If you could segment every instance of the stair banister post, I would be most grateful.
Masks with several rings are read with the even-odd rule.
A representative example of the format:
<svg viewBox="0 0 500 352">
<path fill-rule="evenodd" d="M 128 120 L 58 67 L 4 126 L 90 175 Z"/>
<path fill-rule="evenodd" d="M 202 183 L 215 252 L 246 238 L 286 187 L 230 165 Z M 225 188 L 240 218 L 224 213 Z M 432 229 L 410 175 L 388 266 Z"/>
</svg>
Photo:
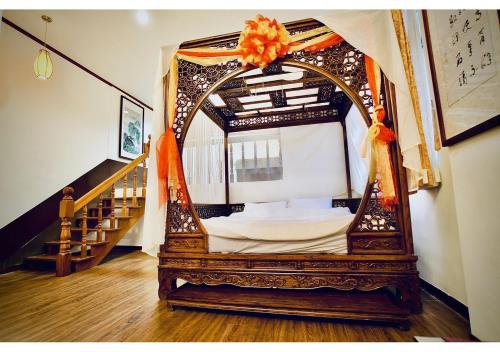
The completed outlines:
<svg viewBox="0 0 500 352">
<path fill-rule="evenodd" d="M 142 163 L 142 169 L 143 167 L 142 174 L 142 197 L 145 198 L 146 196 L 147 177 L 146 160 L 145 158 Z M 148 137 L 148 142 L 144 144 L 144 153 L 149 156 L 150 144 L 151 138 L 151 134 L 149 134 Z"/>
<path fill-rule="evenodd" d="M 85 205 L 83 209 L 81 231 L 82 231 L 81 244 L 81 252 L 80 256 L 84 259 L 87 255 L 87 234 L 88 230 L 87 221 L 87 213 L 88 215 L 87 205 Z"/>
<path fill-rule="evenodd" d="M 71 232 L 71 219 L 74 215 L 74 201 L 72 195 L 74 191 L 72 187 L 65 187 L 63 190 L 63 198 L 60 202 L 59 211 L 59 216 L 61 219 L 61 228 L 59 252 L 56 257 L 56 276 L 60 277 L 69 275 L 71 272 L 71 254 L 70 250 Z"/>
<path fill-rule="evenodd" d="M 122 198 L 122 209 L 121 214 L 122 216 L 126 216 L 128 215 L 127 202 L 127 182 L 128 174 L 125 174 L 125 175 L 123 178 Z"/>
<path fill-rule="evenodd" d="M 138 170 L 137 165 L 134 169 L 133 174 L 133 187 L 132 200 L 131 204 L 133 207 L 137 207 L 138 206 L 137 195 L 137 176 Z"/>
<path fill-rule="evenodd" d="M 115 227 L 116 229 L 115 210 L 115 186 L 114 182 L 111 188 L 111 189 L 110 212 L 110 227 L 114 229 Z"/>
<path fill-rule="evenodd" d="M 144 160 L 142 164 L 142 193 L 141 195 L 144 199 L 146 196 L 146 188 L 147 184 L 146 183 L 147 173 L 146 164 L 146 160 Z"/>
<path fill-rule="evenodd" d="M 144 144 L 144 153 L 148 155 L 149 156 L 150 145 L 151 139 L 151 134 L 149 134 L 148 137 L 148 142 Z"/>
<path fill-rule="evenodd" d="M 103 211 L 103 197 L 101 193 L 99 197 L 98 210 L 98 215 L 97 232 L 97 236 L 96 241 L 98 242 L 102 242 L 103 240 L 102 231 Z"/>
</svg>

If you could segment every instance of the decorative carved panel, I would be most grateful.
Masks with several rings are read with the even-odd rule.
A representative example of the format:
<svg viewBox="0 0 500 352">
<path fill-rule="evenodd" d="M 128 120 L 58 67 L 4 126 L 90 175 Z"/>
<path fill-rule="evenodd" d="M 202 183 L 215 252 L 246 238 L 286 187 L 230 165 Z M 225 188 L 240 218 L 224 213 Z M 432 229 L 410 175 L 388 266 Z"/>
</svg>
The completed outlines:
<svg viewBox="0 0 500 352">
<path fill-rule="evenodd" d="M 329 271 L 352 272 L 361 272 L 365 271 L 378 272 L 392 272 L 415 271 L 416 267 L 414 262 L 397 261 L 356 261 L 334 260 L 280 260 L 279 258 L 275 260 L 221 259 L 208 259 L 174 258 L 161 258 L 161 266 L 171 268 L 189 268 L 194 269 L 198 268 L 215 269 L 247 269 L 260 268 L 293 270 L 302 272 L 315 271 L 321 271 L 325 269 Z"/>
<path fill-rule="evenodd" d="M 229 206 L 225 204 L 194 204 L 193 206 L 198 215 L 201 219 L 207 219 L 213 217 L 224 216 L 228 216 L 230 213 Z"/>
<path fill-rule="evenodd" d="M 280 127 L 282 125 L 289 125 L 294 122 L 302 122 L 306 120 L 310 121 L 314 120 L 331 119 L 332 122 L 336 121 L 337 114 L 337 110 L 329 108 L 331 109 L 323 109 L 304 111 L 293 112 L 277 114 L 271 114 L 263 116 L 245 117 L 229 120 L 228 125 L 228 130 L 231 131 L 245 130 L 253 127 L 266 128 Z"/>
<path fill-rule="evenodd" d="M 245 206 L 245 204 L 243 203 L 241 204 L 231 204 L 230 207 L 230 211 L 231 213 L 238 212 L 242 212 L 244 210 Z"/>
<path fill-rule="evenodd" d="M 225 76 L 238 69 L 240 65 L 236 59 L 227 63 L 213 66 L 203 66 L 182 60 L 179 60 L 178 70 L 179 74 L 179 81 L 177 97 L 177 113 L 174 122 L 174 129 L 176 137 L 179 140 L 182 136 L 184 124 L 188 116 L 191 112 L 197 102 L 205 92 L 207 92 L 211 87 Z"/>
<path fill-rule="evenodd" d="M 195 252 L 204 252 L 204 242 L 202 238 L 191 238 L 185 237 L 187 238 L 167 238 L 167 246 L 169 251 Z"/>
<path fill-rule="evenodd" d="M 367 231 L 374 232 L 384 232 L 397 231 L 401 228 L 398 223 L 397 212 L 397 208 L 392 211 L 387 211 L 382 208 L 378 200 L 380 190 L 377 182 L 372 185 L 371 196 L 366 205 L 362 216 L 355 228 L 355 232 L 363 232 Z"/>
<path fill-rule="evenodd" d="M 201 232 L 199 227 L 191 213 L 191 210 L 188 208 L 184 209 L 180 204 L 176 203 L 168 203 L 168 233 L 176 234 L 181 233 L 199 233 Z"/>
<path fill-rule="evenodd" d="M 330 287 L 343 290 L 351 290 L 356 289 L 365 291 L 374 290 L 381 287 L 394 286 L 401 289 L 405 289 L 403 280 L 399 277 L 392 275 L 381 275 L 371 276 L 352 274 L 339 274 L 331 273 L 327 274 L 313 273 L 295 274 L 273 273 L 247 272 L 200 271 L 194 271 L 170 269 L 168 275 L 172 278 L 179 278 L 194 284 L 200 284 L 215 285 L 228 284 L 243 287 L 282 288 L 311 288 Z"/>
<path fill-rule="evenodd" d="M 369 237 L 363 238 L 359 238 L 357 237 L 352 239 L 353 251 L 359 250 L 363 251 L 372 251 L 376 250 L 381 251 L 389 251 L 400 250 L 402 246 L 401 239 L 400 237 L 380 238 Z"/>
<path fill-rule="evenodd" d="M 324 85 L 326 86 L 319 87 L 318 96 L 318 102 L 326 102 L 330 101 L 335 89 L 335 86 L 333 85 Z"/>
<path fill-rule="evenodd" d="M 286 106 L 286 98 L 284 93 L 285 92 L 277 90 L 279 91 L 270 92 L 270 97 L 274 108 L 282 107 Z"/>
</svg>

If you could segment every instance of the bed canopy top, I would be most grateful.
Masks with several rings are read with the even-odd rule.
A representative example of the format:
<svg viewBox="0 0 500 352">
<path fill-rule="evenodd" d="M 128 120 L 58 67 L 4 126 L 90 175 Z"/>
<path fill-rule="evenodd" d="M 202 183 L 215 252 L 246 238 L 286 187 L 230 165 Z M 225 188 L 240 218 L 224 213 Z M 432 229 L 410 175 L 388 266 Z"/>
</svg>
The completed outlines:
<svg viewBox="0 0 500 352">
<path fill-rule="evenodd" d="M 274 63 L 262 70 L 258 68 L 247 71 L 230 80 L 225 82 L 205 99 L 200 109 L 227 133 L 255 129 L 291 126 L 311 123 L 332 122 L 342 122 L 352 105 L 352 101 L 342 89 L 326 76 L 310 68 L 298 67 L 291 63 Z"/>
</svg>

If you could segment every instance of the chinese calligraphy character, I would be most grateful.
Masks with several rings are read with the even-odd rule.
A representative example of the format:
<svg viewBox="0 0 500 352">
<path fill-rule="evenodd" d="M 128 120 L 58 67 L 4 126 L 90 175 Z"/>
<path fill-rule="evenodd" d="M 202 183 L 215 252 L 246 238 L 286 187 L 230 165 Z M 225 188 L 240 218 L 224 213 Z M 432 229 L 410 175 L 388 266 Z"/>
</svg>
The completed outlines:
<svg viewBox="0 0 500 352">
<path fill-rule="evenodd" d="M 484 27 L 482 27 L 478 34 L 479 36 L 480 34 L 480 45 L 481 45 L 485 42 Z"/>
<path fill-rule="evenodd" d="M 481 60 L 481 67 L 482 69 L 487 66 L 491 65 L 492 61 L 492 56 L 490 52 L 486 52 L 488 53 L 483 54 L 483 56 Z"/>
<path fill-rule="evenodd" d="M 452 44 L 453 46 L 457 44 L 459 40 L 459 37 L 458 32 L 455 32 L 452 38 Z"/>
<path fill-rule="evenodd" d="M 457 60 L 457 64 L 456 65 L 457 67 L 462 64 L 463 60 L 461 56 L 461 55 L 460 51 L 456 56 Z"/>
<path fill-rule="evenodd" d="M 467 83 L 467 78 L 464 70 L 462 70 L 461 76 L 459 78 L 459 82 L 460 86 L 466 85 Z"/>
<path fill-rule="evenodd" d="M 453 28 L 454 23 L 458 20 L 457 19 L 456 15 L 452 15 L 454 14 L 450 15 L 449 21 L 450 25 L 450 28 Z"/>
<path fill-rule="evenodd" d="M 475 13 L 476 17 L 475 21 L 477 21 L 481 18 L 482 14 L 483 13 L 479 10 L 475 10 L 477 11 Z"/>
<path fill-rule="evenodd" d="M 470 24 L 468 19 L 467 19 L 463 26 L 462 31 L 465 33 L 469 30 L 471 29 Z"/>
<path fill-rule="evenodd" d="M 475 69 L 474 65 L 471 64 L 471 71 L 472 73 L 468 76 L 471 77 L 475 76 L 476 72 L 476 67 Z"/>
<path fill-rule="evenodd" d="M 472 44 L 470 39 L 467 44 L 467 45 L 469 52 L 469 57 L 472 56 Z"/>
</svg>

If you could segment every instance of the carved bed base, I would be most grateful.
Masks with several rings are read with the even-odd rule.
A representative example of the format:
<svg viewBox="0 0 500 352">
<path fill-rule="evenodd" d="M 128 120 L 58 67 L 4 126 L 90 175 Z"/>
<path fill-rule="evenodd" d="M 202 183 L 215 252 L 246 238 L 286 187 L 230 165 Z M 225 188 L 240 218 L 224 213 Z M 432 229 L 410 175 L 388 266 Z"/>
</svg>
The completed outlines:
<svg viewBox="0 0 500 352">
<path fill-rule="evenodd" d="M 167 301 L 167 307 L 181 306 L 229 310 L 298 315 L 320 317 L 371 320 L 396 323 L 402 328 L 407 328 L 409 313 L 421 313 L 420 286 L 415 256 L 345 255 L 292 255 L 226 254 L 166 253 L 162 251 L 159 255 L 159 297 Z M 281 292 L 286 296 L 289 290 L 274 290 L 277 298 L 271 306 L 265 304 L 267 293 L 262 289 L 262 297 L 255 296 L 251 299 L 247 297 L 245 305 L 233 301 L 232 291 L 226 288 L 205 296 L 201 299 L 193 299 L 187 289 L 184 294 L 176 285 L 176 279 L 182 279 L 194 285 L 230 285 L 236 287 L 273 288 L 286 289 L 306 289 L 331 288 L 343 291 L 345 296 L 350 298 L 347 305 L 337 306 L 333 305 L 312 306 L 303 300 L 299 308 L 287 299 L 282 306 L 276 304 Z M 382 298 L 377 290 L 386 286 L 397 290 L 390 304 L 387 297 Z M 310 293 L 317 296 L 317 301 L 323 301 L 322 294 L 326 294 L 324 302 L 333 294 L 329 291 L 314 290 Z M 376 292 L 373 296 L 356 294 L 360 291 L 367 292 Z M 338 298 L 343 292 L 335 292 Z M 368 306 L 367 299 L 372 301 Z M 376 296 L 382 300 L 377 301 Z"/>
</svg>

